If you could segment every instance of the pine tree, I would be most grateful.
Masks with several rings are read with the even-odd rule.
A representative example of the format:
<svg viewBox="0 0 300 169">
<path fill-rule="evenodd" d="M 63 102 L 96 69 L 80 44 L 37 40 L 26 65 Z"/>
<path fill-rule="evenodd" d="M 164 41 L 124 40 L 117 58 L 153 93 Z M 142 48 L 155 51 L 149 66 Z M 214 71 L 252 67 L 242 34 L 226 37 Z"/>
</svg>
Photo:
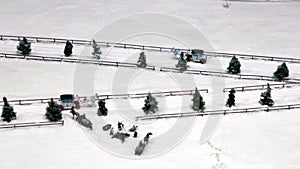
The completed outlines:
<svg viewBox="0 0 300 169">
<path fill-rule="evenodd" d="M 57 121 L 62 119 L 62 115 L 60 106 L 56 103 L 54 102 L 52 98 L 51 99 L 50 103 L 49 101 L 48 103 L 48 107 L 46 109 L 46 114 L 45 114 L 48 120 L 53 121 Z"/>
<path fill-rule="evenodd" d="M 94 39 L 93 38 L 92 44 L 93 42 L 92 46 L 94 51 L 92 53 L 95 58 L 100 59 L 100 55 L 102 54 L 100 47 Z"/>
<path fill-rule="evenodd" d="M 228 99 L 226 105 L 226 106 L 230 107 L 235 106 L 235 97 L 234 93 L 237 92 L 233 89 L 232 88 L 229 92 Z"/>
<path fill-rule="evenodd" d="M 228 73 L 235 74 L 237 74 L 241 72 L 240 69 L 241 65 L 239 61 L 238 62 L 238 58 L 235 57 L 237 56 L 233 56 L 229 64 L 229 65 L 228 69 L 227 67 Z"/>
<path fill-rule="evenodd" d="M 17 50 L 21 51 L 23 55 L 29 55 L 29 54 L 31 51 L 31 44 L 32 43 L 28 42 L 27 38 L 23 37 L 24 38 L 20 41 L 18 47 L 17 45 Z"/>
<path fill-rule="evenodd" d="M 140 67 L 145 68 L 147 65 L 146 60 L 146 56 L 144 52 L 141 52 L 139 58 L 137 62 L 137 66 Z"/>
<path fill-rule="evenodd" d="M 271 89 L 269 85 L 269 84 L 268 82 L 266 91 L 261 93 L 261 98 L 259 102 L 261 105 L 273 106 L 274 104 L 274 102 L 271 97 Z"/>
<path fill-rule="evenodd" d="M 187 61 L 184 59 L 182 53 L 181 56 L 178 62 L 179 63 L 175 65 L 178 69 L 179 67 L 179 71 L 182 72 L 186 71 L 188 66 L 187 65 Z"/>
<path fill-rule="evenodd" d="M 285 62 L 283 63 L 277 67 L 277 69 L 273 74 L 275 79 L 280 80 L 278 81 L 282 81 L 284 78 L 289 76 L 289 71 L 287 67 Z"/>
<path fill-rule="evenodd" d="M 72 53 L 73 45 L 68 41 L 67 40 L 64 51 L 65 56 L 70 56 Z"/>
<path fill-rule="evenodd" d="M 195 89 L 195 93 L 194 93 L 192 101 L 193 101 L 192 109 L 199 112 L 199 111 L 203 112 L 205 108 L 205 101 L 204 103 L 203 98 L 200 94 L 199 90 L 196 88 Z"/>
<path fill-rule="evenodd" d="M 147 114 L 151 113 L 150 112 L 154 113 L 157 112 L 158 108 L 158 102 L 157 102 L 155 97 L 152 96 L 150 92 L 149 92 L 145 100 L 144 101 L 145 103 L 143 108 L 141 109 Z"/>
<path fill-rule="evenodd" d="M 1 118 L 2 116 L 3 120 L 3 121 L 7 121 L 8 123 L 12 121 L 11 120 L 17 119 L 16 118 L 16 114 L 13 110 L 13 107 L 9 105 L 9 104 L 6 97 L 3 97 L 4 106 L 3 106 Z"/>
<path fill-rule="evenodd" d="M 99 108 L 98 109 L 97 115 L 100 116 L 107 116 L 107 112 L 108 112 L 107 108 L 105 107 L 105 103 L 106 104 L 104 99 L 100 99 L 98 103 Z"/>
</svg>

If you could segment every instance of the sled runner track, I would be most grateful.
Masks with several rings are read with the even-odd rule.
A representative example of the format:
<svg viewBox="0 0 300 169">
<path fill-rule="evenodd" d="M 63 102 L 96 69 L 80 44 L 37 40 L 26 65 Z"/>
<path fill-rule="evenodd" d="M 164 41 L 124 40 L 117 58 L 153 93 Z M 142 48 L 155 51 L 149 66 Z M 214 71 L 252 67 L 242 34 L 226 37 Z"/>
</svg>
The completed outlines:
<svg viewBox="0 0 300 169">
<path fill-rule="evenodd" d="M 29 55 L 27 56 L 19 54 L 7 53 L 0 53 L 0 57 L 2 57 L 12 59 L 23 59 L 30 60 L 45 61 L 60 62 L 73 63 L 86 64 L 90 64 L 102 66 L 106 66 L 123 67 L 127 67 L 138 68 L 137 65 L 138 64 L 132 63 L 121 62 L 107 61 L 102 60 L 84 59 L 75 58 L 63 57 L 48 56 L 34 55 Z M 153 66 L 147 65 L 145 69 L 154 70 L 155 70 L 155 66 Z"/>
<path fill-rule="evenodd" d="M 225 88 L 224 87 L 223 92 L 228 92 L 232 89 L 235 89 L 233 90 L 242 92 L 246 91 L 261 90 L 267 89 L 267 84 L 263 85 L 256 85 L 248 86 L 232 87 Z M 271 88 L 272 86 L 273 88 L 274 89 L 279 89 L 286 88 L 290 88 L 295 86 L 295 84 L 289 84 L 284 83 L 280 84 L 269 84 Z"/>
<path fill-rule="evenodd" d="M 264 60 L 269 61 L 275 61 L 293 63 L 299 63 L 300 65 L 300 59 L 296 58 L 286 57 L 278 57 L 259 55 L 245 54 L 231 53 L 219 52 L 215 52 L 205 51 L 204 55 L 212 57 L 231 57 L 235 56 L 242 59 Z M 66 41 L 70 41 L 72 44 L 90 46 L 92 45 L 92 40 L 83 40 L 77 39 L 59 38 L 42 37 L 28 36 L 16 36 L 4 35 L 0 35 L 0 40 L 8 40 L 19 41 L 24 37 L 26 37 L 30 42 L 43 43 L 66 43 Z M 175 48 L 173 47 L 168 47 L 149 45 L 140 45 L 136 44 L 124 43 L 104 42 L 98 41 L 97 42 L 100 46 L 111 47 L 121 48 L 128 49 L 133 49 L 146 50 L 155 51 L 166 52 L 170 52 Z M 191 49 L 183 48 L 176 48 L 174 49 L 179 49 L 184 52 L 191 51 Z"/>
<path fill-rule="evenodd" d="M 18 128 L 32 127 L 49 126 L 57 126 L 61 125 L 62 126 L 64 125 L 64 121 L 62 119 L 61 121 L 53 122 L 48 121 L 44 122 L 35 122 L 19 123 L 14 123 L 0 124 L 0 129 Z"/>
<path fill-rule="evenodd" d="M 198 116 L 217 115 L 235 114 L 248 113 L 256 113 L 264 111 L 268 112 L 271 111 L 287 110 L 294 109 L 298 109 L 300 108 L 300 104 L 291 104 L 289 105 L 283 105 L 268 107 L 256 107 L 250 108 L 236 109 L 218 110 L 199 112 L 194 112 L 178 113 L 162 114 L 156 115 L 140 116 L 136 117 L 136 120 L 152 120 L 157 119 L 174 118 L 189 117 L 194 116 Z"/>
<path fill-rule="evenodd" d="M 275 79 L 271 76 L 258 75 L 242 74 L 229 74 L 225 72 L 211 71 L 207 71 L 196 69 L 189 69 L 185 71 L 182 73 L 189 74 L 200 75 L 213 76 L 217 76 L 221 77 L 238 79 L 247 80 L 258 80 L 271 81 L 275 81 Z M 162 67 L 161 66 L 160 71 L 164 72 L 181 73 L 179 70 L 179 69 L 167 67 Z M 286 83 L 300 84 L 300 79 L 288 78 L 287 78 L 283 81 Z"/>
<path fill-rule="evenodd" d="M 127 99 L 144 98 L 149 94 L 147 93 L 135 93 L 130 94 L 122 94 L 102 95 L 98 95 L 98 98 L 94 98 L 97 100 L 102 99 Z M 183 90 L 181 91 L 174 91 L 156 92 L 150 92 L 152 96 L 160 97 L 169 96 L 177 96 L 190 95 L 194 94 L 195 90 Z M 51 98 L 37 98 L 33 99 L 27 99 L 11 100 L 8 102 L 14 105 L 26 105 L 36 103 L 49 103 L 47 102 L 51 100 Z M 198 89 L 198 91 L 208 93 L 208 89 Z M 81 96 L 78 98 L 82 99 L 88 97 L 86 96 Z M 53 98 L 54 101 L 57 101 L 61 98 Z M 3 101 L 0 101 L 0 103 L 3 103 Z"/>
</svg>

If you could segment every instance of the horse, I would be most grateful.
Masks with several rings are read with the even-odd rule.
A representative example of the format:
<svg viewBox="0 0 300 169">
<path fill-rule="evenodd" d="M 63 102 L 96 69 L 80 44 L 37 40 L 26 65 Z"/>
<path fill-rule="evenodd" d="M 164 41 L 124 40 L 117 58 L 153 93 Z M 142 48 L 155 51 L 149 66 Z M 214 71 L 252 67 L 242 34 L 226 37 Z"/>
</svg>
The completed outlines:
<svg viewBox="0 0 300 169">
<path fill-rule="evenodd" d="M 127 133 L 116 132 L 116 133 L 112 135 L 112 138 L 116 138 L 121 140 L 122 144 L 123 143 L 125 142 L 125 138 L 128 138 L 130 135 Z"/>
</svg>

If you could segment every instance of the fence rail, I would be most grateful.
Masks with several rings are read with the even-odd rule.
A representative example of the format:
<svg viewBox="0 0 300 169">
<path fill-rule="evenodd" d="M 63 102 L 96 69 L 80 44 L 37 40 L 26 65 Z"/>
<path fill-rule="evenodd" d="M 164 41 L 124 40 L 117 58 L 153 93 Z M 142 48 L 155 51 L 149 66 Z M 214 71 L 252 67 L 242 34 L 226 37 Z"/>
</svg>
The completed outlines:
<svg viewBox="0 0 300 169">
<path fill-rule="evenodd" d="M 271 76 L 257 75 L 243 74 L 239 74 L 233 75 L 235 74 L 229 74 L 225 72 L 211 71 L 198 70 L 194 69 L 189 69 L 183 72 L 180 72 L 180 70 L 175 68 L 166 67 L 162 67 L 161 66 L 160 71 L 164 72 L 181 73 L 192 74 L 197 75 L 216 76 L 222 77 L 239 79 L 248 80 L 260 80 L 271 81 L 275 81 L 275 79 Z M 300 83 L 300 79 L 291 78 L 287 78 L 283 81 L 286 83 L 292 83 L 296 84 Z"/>
<path fill-rule="evenodd" d="M 103 95 L 99 95 L 95 98 L 96 100 L 103 99 L 127 99 L 144 98 L 149 94 L 147 93 L 133 93 L 131 94 L 119 94 Z M 177 96 L 190 95 L 194 94 L 195 90 L 184 90 L 180 91 L 173 91 L 155 92 L 149 92 L 153 95 L 152 96 L 160 97 L 167 96 Z M 49 103 L 47 102 L 51 100 L 51 98 L 37 98 L 33 99 L 19 99 L 7 101 L 11 104 L 18 105 L 26 105 L 36 103 Z M 208 93 L 208 89 L 197 89 L 201 92 L 203 92 Z M 80 96 L 79 99 L 82 99 L 88 97 L 86 96 Z M 56 101 L 60 100 L 60 98 L 53 98 L 54 101 Z M 0 103 L 3 103 L 3 101 L 0 101 Z"/>
<path fill-rule="evenodd" d="M 231 57 L 235 56 L 244 59 L 260 60 L 273 61 L 287 62 L 292 63 L 300 63 L 300 59 L 298 58 L 284 57 L 278 57 L 261 55 L 243 54 L 235 53 L 215 52 L 205 51 L 204 55 L 212 57 Z M 4 35 L 0 35 L 0 40 L 8 40 L 19 41 L 24 37 L 26 37 L 29 41 L 33 42 L 42 43 L 66 43 L 66 41 L 69 41 L 74 44 L 81 45 L 92 45 L 92 40 L 83 40 L 79 39 L 61 38 L 44 37 L 28 36 L 18 36 Z M 97 43 L 101 46 L 111 47 L 111 46 L 119 48 L 130 49 L 149 50 L 154 51 L 167 52 L 171 52 L 174 48 L 175 47 L 152 46 L 154 45 L 141 45 L 126 43 L 119 43 L 109 42 L 97 41 Z M 185 52 L 187 51 L 191 51 L 191 49 L 183 48 L 175 48 L 180 50 Z"/>
<path fill-rule="evenodd" d="M 174 118 L 178 118 L 195 116 L 199 116 L 216 115 L 236 114 L 247 113 L 255 113 L 264 111 L 269 112 L 269 111 L 282 110 L 298 109 L 300 108 L 300 104 L 293 104 L 289 105 L 282 105 L 270 107 L 257 107 L 249 108 L 237 109 L 217 110 L 200 112 L 196 112 L 176 113 L 162 114 L 156 115 L 140 116 L 136 117 L 136 120 L 152 120 L 157 119 Z"/>
<path fill-rule="evenodd" d="M 50 121 L 44 122 L 35 122 L 19 123 L 12 123 L 4 124 L 0 124 L 0 129 L 18 128 L 31 127 L 49 126 L 64 125 L 64 121 L 62 119 L 61 121 L 53 122 L 48 122 Z"/>
<path fill-rule="evenodd" d="M 23 59 L 30 60 L 45 61 L 62 62 L 71 63 L 88 64 L 92 64 L 102 66 L 108 66 L 123 67 L 127 67 L 138 68 L 137 64 L 133 63 L 120 62 L 112 61 L 95 60 L 89 59 L 70 58 L 66 57 L 45 56 L 37 55 L 31 55 L 25 56 L 20 54 L 4 53 L 0 53 L 0 57 L 15 59 Z M 155 70 L 155 66 L 148 65 L 145 69 L 153 70 L 154 71 Z"/>
<path fill-rule="evenodd" d="M 267 88 L 267 84 L 263 84 L 265 85 L 256 85 L 248 86 L 232 87 L 225 88 L 224 87 L 223 92 L 228 92 L 232 89 L 235 89 L 233 90 L 242 92 L 246 91 L 261 90 L 263 90 Z M 270 86 L 271 87 L 275 89 L 279 89 L 286 88 L 294 87 L 296 85 L 294 84 L 289 84 L 283 83 L 281 84 L 269 84 Z"/>
</svg>

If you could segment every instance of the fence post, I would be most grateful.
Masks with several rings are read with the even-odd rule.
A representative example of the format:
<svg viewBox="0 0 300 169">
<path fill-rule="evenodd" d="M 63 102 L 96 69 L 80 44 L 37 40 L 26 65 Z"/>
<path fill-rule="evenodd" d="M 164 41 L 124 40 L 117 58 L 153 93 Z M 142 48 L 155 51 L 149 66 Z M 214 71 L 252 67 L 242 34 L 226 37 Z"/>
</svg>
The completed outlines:
<svg viewBox="0 0 300 169">
<path fill-rule="evenodd" d="M 54 37 L 53 42 L 56 43 L 56 39 Z"/>
<path fill-rule="evenodd" d="M 126 48 L 126 44 L 124 44 L 124 48 Z"/>
<path fill-rule="evenodd" d="M 64 120 L 62 120 L 62 127 L 64 124 Z"/>
<path fill-rule="evenodd" d="M 3 40 L 2 34 L 0 37 L 1 40 Z"/>
<path fill-rule="evenodd" d="M 242 87 L 242 92 L 244 92 L 244 87 Z"/>
<path fill-rule="evenodd" d="M 21 100 L 19 100 L 19 105 L 23 105 L 21 103 Z"/>
<path fill-rule="evenodd" d="M 162 52 L 162 48 L 160 48 L 160 52 Z"/>
<path fill-rule="evenodd" d="M 144 47 L 146 46 L 143 46 L 142 50 L 144 50 Z"/>
</svg>

